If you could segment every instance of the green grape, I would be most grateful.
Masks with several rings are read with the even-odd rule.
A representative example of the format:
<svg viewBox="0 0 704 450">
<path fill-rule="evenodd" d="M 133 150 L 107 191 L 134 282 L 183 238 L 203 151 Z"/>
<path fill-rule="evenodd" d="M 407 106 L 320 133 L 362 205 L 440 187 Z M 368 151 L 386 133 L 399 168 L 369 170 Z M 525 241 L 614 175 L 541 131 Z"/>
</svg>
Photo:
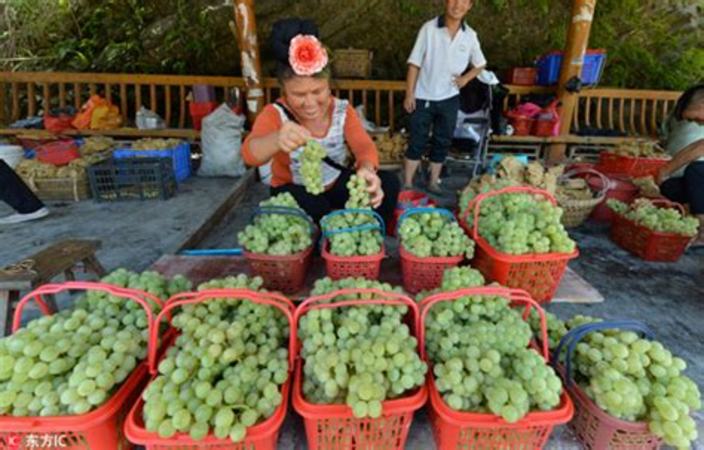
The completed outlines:
<svg viewBox="0 0 704 450">
<path fill-rule="evenodd" d="M 324 191 L 322 165 L 322 161 L 327 154 L 325 149 L 318 141 L 311 139 L 306 144 L 300 156 L 301 164 L 301 175 L 306 191 L 314 195 L 318 195 Z"/>
<path fill-rule="evenodd" d="M 681 359 L 676 357 L 659 342 L 641 338 L 634 332 L 615 329 L 607 329 L 585 335 L 576 347 L 573 359 L 574 379 L 584 391 L 600 408 L 613 417 L 634 422 L 647 422 L 651 432 L 664 440 L 666 444 L 679 448 L 688 448 L 697 437 L 696 425 L 689 414 L 701 408 L 701 394 L 696 384 L 682 373 L 688 365 Z M 601 319 L 578 315 L 564 322 L 549 314 L 547 326 L 556 332 L 550 336 L 550 347 L 554 350 L 560 338 L 570 330 L 585 324 L 602 321 Z"/>
<path fill-rule="evenodd" d="M 508 423 L 515 423 L 531 411 L 553 409 L 560 403 L 561 383 L 551 367 L 547 365 L 540 355 L 528 347 L 531 339 L 532 331 L 529 324 L 524 321 L 520 311 L 511 307 L 509 300 L 501 296 L 461 296 L 453 301 L 435 303 L 429 311 L 426 320 L 426 346 L 429 359 L 433 364 L 433 371 L 436 387 L 449 407 L 455 410 L 494 414 L 501 417 Z M 464 283 L 482 284 L 483 279 L 469 269 L 462 268 L 444 272 L 448 288 L 455 289 Z"/>
<path fill-rule="evenodd" d="M 308 221 L 302 217 L 277 213 L 266 212 L 255 217 L 252 223 L 246 226 L 244 230 L 238 233 L 238 239 L 240 243 L 247 251 L 273 255 L 289 255 L 303 251 L 312 245 L 311 231 Z M 303 212 L 292 195 L 288 193 L 282 193 L 259 203 L 259 206 L 264 208 L 269 206 L 293 208 Z"/>
<path fill-rule="evenodd" d="M 465 233 L 456 221 L 452 218 L 438 212 L 427 212 L 406 216 L 399 226 L 399 236 L 401 245 L 409 252 L 418 257 L 447 257 L 464 255 L 468 259 L 473 259 L 475 244 Z"/>
<path fill-rule="evenodd" d="M 130 300 L 97 291 L 88 291 L 77 299 L 72 307 L 52 315 L 33 320 L 13 335 L 0 339 L 0 392 L 8 392 L 6 399 L 0 398 L 2 413 L 13 416 L 39 415 L 44 416 L 60 416 L 84 414 L 101 406 L 114 394 L 123 380 L 127 378 L 139 361 L 146 357 L 147 322 L 138 320 L 146 316 L 141 306 Z M 181 278 L 170 280 L 154 272 L 134 273 L 121 268 L 103 277 L 102 282 L 120 287 L 146 290 L 160 299 L 167 299 L 171 294 L 190 289 L 190 285 Z M 159 313 L 158 304 L 150 304 L 153 313 Z M 149 424 L 156 428 L 160 425 L 153 421 Z M 16 390 L 12 386 L 22 386 Z"/>
<path fill-rule="evenodd" d="M 193 439 L 201 439 L 211 433 L 220 439 L 243 439 L 247 428 L 271 417 L 283 401 L 281 387 L 288 377 L 274 377 L 280 370 L 288 375 L 288 320 L 278 309 L 238 299 L 223 299 L 217 298 L 200 304 L 183 306 L 173 317 L 172 323 L 181 333 L 159 366 L 160 373 L 145 390 L 143 416 L 145 423 L 167 421 L 178 431 L 189 433 Z M 239 275 L 210 281 L 199 285 L 198 289 L 244 288 L 256 290 L 262 286 L 262 278 Z M 233 350 L 226 361 L 224 349 L 214 357 L 212 346 Z"/>
<path fill-rule="evenodd" d="M 650 200 L 645 198 L 638 198 L 630 206 L 616 199 L 608 199 L 607 204 L 614 212 L 650 229 L 658 232 L 671 233 L 692 237 L 697 235 L 699 226 L 699 221 L 696 217 L 683 215 L 678 209 L 659 207 Z"/>
<path fill-rule="evenodd" d="M 478 232 L 491 246 L 502 252 L 515 255 L 542 253 L 572 253 L 576 247 L 575 242 L 570 238 L 561 222 L 562 209 L 554 205 L 542 196 L 524 193 L 506 193 L 487 198 L 482 202 L 479 214 Z M 471 190 L 466 190 L 460 204 L 463 218 L 470 201 L 476 193 Z M 494 185 L 486 186 L 481 190 L 487 191 L 511 185 L 511 182 L 502 181 Z M 472 228 L 474 220 L 473 210 L 467 216 L 467 225 Z"/>
<path fill-rule="evenodd" d="M 303 391 L 306 398 L 315 403 L 348 405 L 356 417 L 379 417 L 382 413 L 382 404 L 385 400 L 401 397 L 421 385 L 424 381 L 427 365 L 418 357 L 417 342 L 403 321 L 408 308 L 393 306 L 360 305 L 358 306 L 310 311 L 301 318 L 299 335 L 303 345 L 301 355 L 305 361 Z M 362 278 L 347 278 L 334 281 L 328 278 L 315 281 L 312 295 L 320 295 L 344 289 L 377 289 L 393 292 L 398 290 L 389 285 Z M 341 301 L 351 299 L 372 299 L 375 295 L 363 294 L 337 295 L 332 301 Z"/>
</svg>

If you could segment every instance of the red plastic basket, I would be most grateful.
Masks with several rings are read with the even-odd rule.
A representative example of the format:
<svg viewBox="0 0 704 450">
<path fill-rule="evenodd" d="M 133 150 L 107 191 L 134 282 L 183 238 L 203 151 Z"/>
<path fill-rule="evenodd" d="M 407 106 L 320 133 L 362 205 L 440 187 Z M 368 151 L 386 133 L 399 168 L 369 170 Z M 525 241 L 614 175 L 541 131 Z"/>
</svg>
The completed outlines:
<svg viewBox="0 0 704 450">
<path fill-rule="evenodd" d="M 11 450 L 24 450 L 37 449 L 37 445 L 32 446 L 38 439 L 39 445 L 45 438 L 51 442 L 58 442 L 58 448 L 70 450 L 109 450 L 132 447 L 122 432 L 122 425 L 131 405 L 136 401 L 148 378 L 148 367 L 146 360 L 138 365 L 107 402 L 93 411 L 81 415 L 46 417 L 18 417 L 0 416 L 0 443 L 5 443 L 0 448 Z M 147 316 L 150 335 L 154 331 L 152 313 L 145 298 L 162 305 L 161 300 L 145 292 L 93 282 L 66 282 L 59 284 L 47 284 L 27 294 L 18 304 L 14 314 L 13 333 L 20 328 L 23 308 L 29 300 L 34 300 L 44 315 L 50 315 L 51 311 L 43 300 L 43 296 L 57 294 L 61 292 L 96 290 L 135 301 L 144 308 Z"/>
<path fill-rule="evenodd" d="M 619 174 L 626 175 L 633 178 L 637 178 L 649 176 L 656 176 L 661 168 L 669 162 L 669 159 L 653 158 L 645 158 L 620 155 L 608 152 L 601 152 L 599 156 L 598 170 L 608 174 Z"/>
<path fill-rule="evenodd" d="M 568 422 L 573 417 L 574 407 L 567 393 L 563 391 L 560 404 L 555 410 L 531 412 L 516 423 L 510 424 L 500 417 L 492 414 L 461 412 L 451 409 L 445 402 L 436 387 L 431 369 L 428 376 L 428 386 L 430 401 L 429 415 L 437 448 L 442 449 L 522 450 L 542 448 L 546 443 L 554 426 Z M 424 299 L 421 304 L 421 312 L 419 324 L 419 343 L 423 357 L 426 358 L 425 349 L 425 319 L 432 306 L 439 302 L 450 301 L 469 295 L 501 296 L 511 300 L 513 306 L 526 305 L 525 317 L 530 313 L 530 308 L 536 308 L 541 318 L 543 341 L 540 352 L 547 363 L 548 359 L 546 321 L 542 308 L 524 291 L 499 287 L 479 287 L 437 294 Z"/>
<path fill-rule="evenodd" d="M 555 127 L 559 122 L 559 118 L 553 118 L 555 119 L 543 120 L 536 120 L 533 127 L 533 135 L 540 137 L 550 137 L 554 135 L 554 131 Z"/>
<path fill-rule="evenodd" d="M 171 438 L 163 438 L 146 430 L 142 416 L 144 401 L 141 396 L 131 409 L 124 426 L 125 434 L 131 443 L 142 445 L 148 450 L 207 450 L 276 450 L 278 435 L 287 412 L 291 378 L 289 369 L 289 378 L 282 386 L 282 402 L 270 418 L 254 426 L 248 428 L 244 442 L 234 443 L 228 439 L 218 439 L 210 433 L 204 440 L 195 441 L 186 433 L 177 433 Z M 288 320 L 290 333 L 289 344 L 289 368 L 292 369 L 295 359 L 295 331 L 293 319 L 293 304 L 285 297 L 271 293 L 265 293 L 243 289 L 214 289 L 192 293 L 180 294 L 172 297 L 156 319 L 155 324 L 160 324 L 164 317 L 169 317 L 173 309 L 186 305 L 203 302 L 212 299 L 232 298 L 245 299 L 252 302 L 271 306 L 280 309 Z M 151 382 L 156 378 L 159 358 L 156 352 L 156 335 L 154 326 L 149 341 L 149 371 L 152 376 Z"/>
<path fill-rule="evenodd" d="M 44 144 L 36 148 L 36 157 L 39 161 L 59 166 L 65 165 L 78 158 L 80 158 L 78 147 L 74 140 L 61 140 Z"/>
<path fill-rule="evenodd" d="M 322 252 L 322 257 L 325 261 L 327 275 L 334 280 L 350 277 L 360 277 L 372 280 L 378 280 L 381 266 L 381 262 L 385 256 L 385 250 L 383 244 L 379 253 L 374 255 L 362 256 L 354 256 L 348 257 L 332 255 L 329 251 L 329 242 L 326 238 L 323 243 Z"/>
<path fill-rule="evenodd" d="M 614 218 L 610 234 L 611 240 L 624 249 L 646 261 L 661 262 L 676 262 L 682 256 L 693 237 L 670 233 L 654 231 L 631 220 L 622 215 L 614 213 Z M 654 199 L 653 203 L 664 207 L 677 208 L 684 215 L 685 211 L 682 205 L 662 199 Z"/>
<path fill-rule="evenodd" d="M 553 362 L 564 381 L 567 389 L 575 405 L 575 414 L 569 425 L 585 449 L 592 450 L 610 449 L 615 450 L 658 450 L 662 445 L 662 440 L 650 432 L 647 422 L 634 422 L 618 419 L 603 411 L 582 389 L 568 374 L 569 363 L 558 363 L 554 361 L 556 354 L 566 354 L 561 351 L 563 344 L 567 344 L 567 358 L 571 359 L 573 347 L 576 343 L 569 339 L 574 338 L 581 339 L 583 335 L 580 330 L 586 327 L 596 326 L 593 331 L 610 328 L 625 329 L 649 333 L 647 327 L 641 328 L 641 324 L 631 321 L 601 322 L 597 324 L 584 325 L 573 329 L 563 337 L 553 354 Z"/>
<path fill-rule="evenodd" d="M 404 289 L 408 292 L 414 294 L 424 290 L 431 290 L 441 286 L 444 269 L 455 267 L 465 259 L 463 255 L 448 257 L 417 257 L 409 252 L 400 244 L 399 249 L 401 264 Z"/>
<path fill-rule="evenodd" d="M 463 227 L 476 242 L 475 256 L 471 264 L 480 271 L 486 279 L 497 282 L 508 287 L 522 289 L 528 292 L 532 298 L 541 303 L 546 303 L 550 301 L 558 287 L 567 266 L 568 261 L 575 258 L 580 254 L 576 248 L 572 253 L 554 253 L 519 255 L 511 255 L 496 250 L 483 238 L 478 234 L 478 220 L 481 204 L 485 199 L 498 195 L 513 193 L 524 193 L 541 195 L 547 198 L 554 206 L 557 202 L 552 195 L 545 191 L 530 187 L 520 187 L 514 186 L 481 194 L 472 199 L 460 222 Z M 467 224 L 467 217 L 470 211 L 474 213 L 473 227 L 469 228 Z"/>
<path fill-rule="evenodd" d="M 308 448 L 312 450 L 343 450 L 366 449 L 403 450 L 413 418 L 413 413 L 424 405 L 427 398 L 427 388 L 422 386 L 405 397 L 382 402 L 382 417 L 375 419 L 371 418 L 355 419 L 350 406 L 338 404 L 313 404 L 304 399 L 302 387 L 303 381 L 302 369 L 303 361 L 301 357 L 298 362 L 294 379 L 292 403 L 296 412 L 303 417 L 306 432 Z M 400 305 L 408 307 L 412 329 L 417 331 L 418 309 L 417 304 L 409 298 L 399 294 L 386 292 L 375 289 L 346 289 L 307 299 L 296 310 L 294 323 L 298 324 L 300 317 L 312 309 L 323 309 L 372 304 L 385 305 Z M 337 296 L 356 293 L 361 294 L 375 294 L 378 298 L 373 299 L 340 301 L 333 303 L 324 303 Z"/>
<path fill-rule="evenodd" d="M 387 235 L 392 236 L 396 236 L 396 228 L 399 219 L 406 209 L 410 207 L 417 207 L 424 206 L 431 207 L 436 205 L 435 201 L 431 199 L 428 195 L 422 192 L 411 190 L 400 191 L 398 198 L 396 207 L 392 219 L 387 224 Z"/>
<path fill-rule="evenodd" d="M 294 293 L 299 291 L 304 286 L 305 280 L 312 257 L 312 253 L 313 247 L 312 246 L 303 251 L 292 255 L 280 256 L 261 254 L 257 253 L 243 252 L 247 260 L 253 273 L 262 277 L 264 281 L 264 285 L 267 289 L 280 291 L 286 293 Z"/>
<path fill-rule="evenodd" d="M 573 384 L 567 389 L 575 405 L 575 414 L 569 425 L 586 449 L 593 450 L 609 449 L 616 450 L 658 450 L 662 445 L 662 441 L 650 432 L 646 422 L 633 422 L 617 419 L 604 412 L 589 398 L 577 384 Z"/>
<path fill-rule="evenodd" d="M 518 115 L 507 113 L 507 117 L 511 125 L 514 129 L 514 136 L 530 136 L 535 123 L 535 119 L 526 116 Z"/>
</svg>

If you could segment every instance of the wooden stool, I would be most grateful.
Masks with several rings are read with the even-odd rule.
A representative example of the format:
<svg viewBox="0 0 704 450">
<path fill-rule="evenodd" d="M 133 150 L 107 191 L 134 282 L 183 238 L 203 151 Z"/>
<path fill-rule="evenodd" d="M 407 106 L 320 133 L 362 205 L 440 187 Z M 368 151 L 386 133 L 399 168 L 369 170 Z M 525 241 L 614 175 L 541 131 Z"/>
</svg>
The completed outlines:
<svg viewBox="0 0 704 450">
<path fill-rule="evenodd" d="M 21 291 L 29 291 L 49 282 L 57 276 L 63 273 L 66 281 L 75 281 L 75 276 L 73 270 L 78 263 L 82 263 L 85 271 L 91 271 L 99 277 L 104 276 L 105 270 L 97 259 L 94 253 L 101 247 L 101 242 L 96 240 L 63 240 L 52 245 L 32 256 L 12 265 L 0 269 L 0 325 L 5 335 L 9 335 L 11 331 L 14 308 L 19 300 Z M 56 312 L 56 304 L 53 296 L 46 296 L 47 305 Z"/>
</svg>

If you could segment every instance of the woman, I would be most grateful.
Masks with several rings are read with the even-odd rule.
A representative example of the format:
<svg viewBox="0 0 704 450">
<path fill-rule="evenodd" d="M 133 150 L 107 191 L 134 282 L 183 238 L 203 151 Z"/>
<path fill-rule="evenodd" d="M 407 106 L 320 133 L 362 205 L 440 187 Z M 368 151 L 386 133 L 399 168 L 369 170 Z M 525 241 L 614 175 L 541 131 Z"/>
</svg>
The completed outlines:
<svg viewBox="0 0 704 450">
<path fill-rule="evenodd" d="M 700 84 L 689 89 L 679 98 L 672 116 L 666 123 L 663 131 L 663 139 L 666 150 L 672 155 L 671 161 L 661 169 L 656 180 L 660 187 L 662 194 L 670 200 L 689 205 L 691 213 L 697 216 L 700 222 L 699 235 L 692 245 L 697 246 L 704 246 L 704 84 Z"/>
<path fill-rule="evenodd" d="M 255 121 L 251 132 L 243 144 L 242 157 L 248 166 L 261 166 L 272 161 L 271 196 L 288 191 L 295 197 L 299 205 L 317 222 L 331 210 L 343 208 L 348 196 L 346 185 L 353 171 L 344 167 L 347 157 L 347 145 L 354 156 L 356 174 L 367 182 L 372 206 L 386 221 L 391 218 L 396 205 L 400 182 L 394 174 L 377 171 L 379 163 L 377 150 L 351 105 L 345 100 L 334 98 L 331 93 L 327 53 L 317 38 L 317 28 L 312 22 L 295 19 L 287 19 L 275 23 L 272 33 L 273 48 L 278 64 L 277 72 L 283 95 L 276 103 L 265 106 Z M 322 165 L 324 192 L 318 195 L 309 194 L 302 184 L 300 159 L 303 146 L 311 139 L 318 141 L 326 150 L 328 158 Z"/>
</svg>

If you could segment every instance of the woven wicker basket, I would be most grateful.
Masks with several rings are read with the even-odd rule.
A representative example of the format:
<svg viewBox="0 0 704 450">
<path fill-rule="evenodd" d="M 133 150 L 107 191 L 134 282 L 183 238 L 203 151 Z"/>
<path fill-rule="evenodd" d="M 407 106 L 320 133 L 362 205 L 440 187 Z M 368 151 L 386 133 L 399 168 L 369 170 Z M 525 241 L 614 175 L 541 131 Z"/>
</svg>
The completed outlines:
<svg viewBox="0 0 704 450">
<path fill-rule="evenodd" d="M 340 49 L 334 50 L 332 63 L 334 76 L 337 78 L 370 78 L 371 76 L 373 54 L 370 50 L 358 49 Z"/>
<path fill-rule="evenodd" d="M 87 176 L 84 174 L 71 177 L 55 178 L 32 178 L 25 180 L 32 191 L 43 201 L 73 201 L 77 202 L 91 198 L 91 192 Z"/>
<path fill-rule="evenodd" d="M 592 169 L 579 169 L 568 172 L 561 179 L 567 179 L 576 175 L 583 174 L 587 174 L 601 178 L 603 183 L 604 188 L 600 191 L 595 193 L 594 199 L 582 200 L 570 199 L 572 200 L 558 199 L 559 206 L 563 209 L 564 212 L 561 220 L 565 228 L 574 228 L 583 224 L 590 215 L 596 206 L 605 200 L 606 194 L 609 184 L 608 179 L 602 174 Z"/>
</svg>

